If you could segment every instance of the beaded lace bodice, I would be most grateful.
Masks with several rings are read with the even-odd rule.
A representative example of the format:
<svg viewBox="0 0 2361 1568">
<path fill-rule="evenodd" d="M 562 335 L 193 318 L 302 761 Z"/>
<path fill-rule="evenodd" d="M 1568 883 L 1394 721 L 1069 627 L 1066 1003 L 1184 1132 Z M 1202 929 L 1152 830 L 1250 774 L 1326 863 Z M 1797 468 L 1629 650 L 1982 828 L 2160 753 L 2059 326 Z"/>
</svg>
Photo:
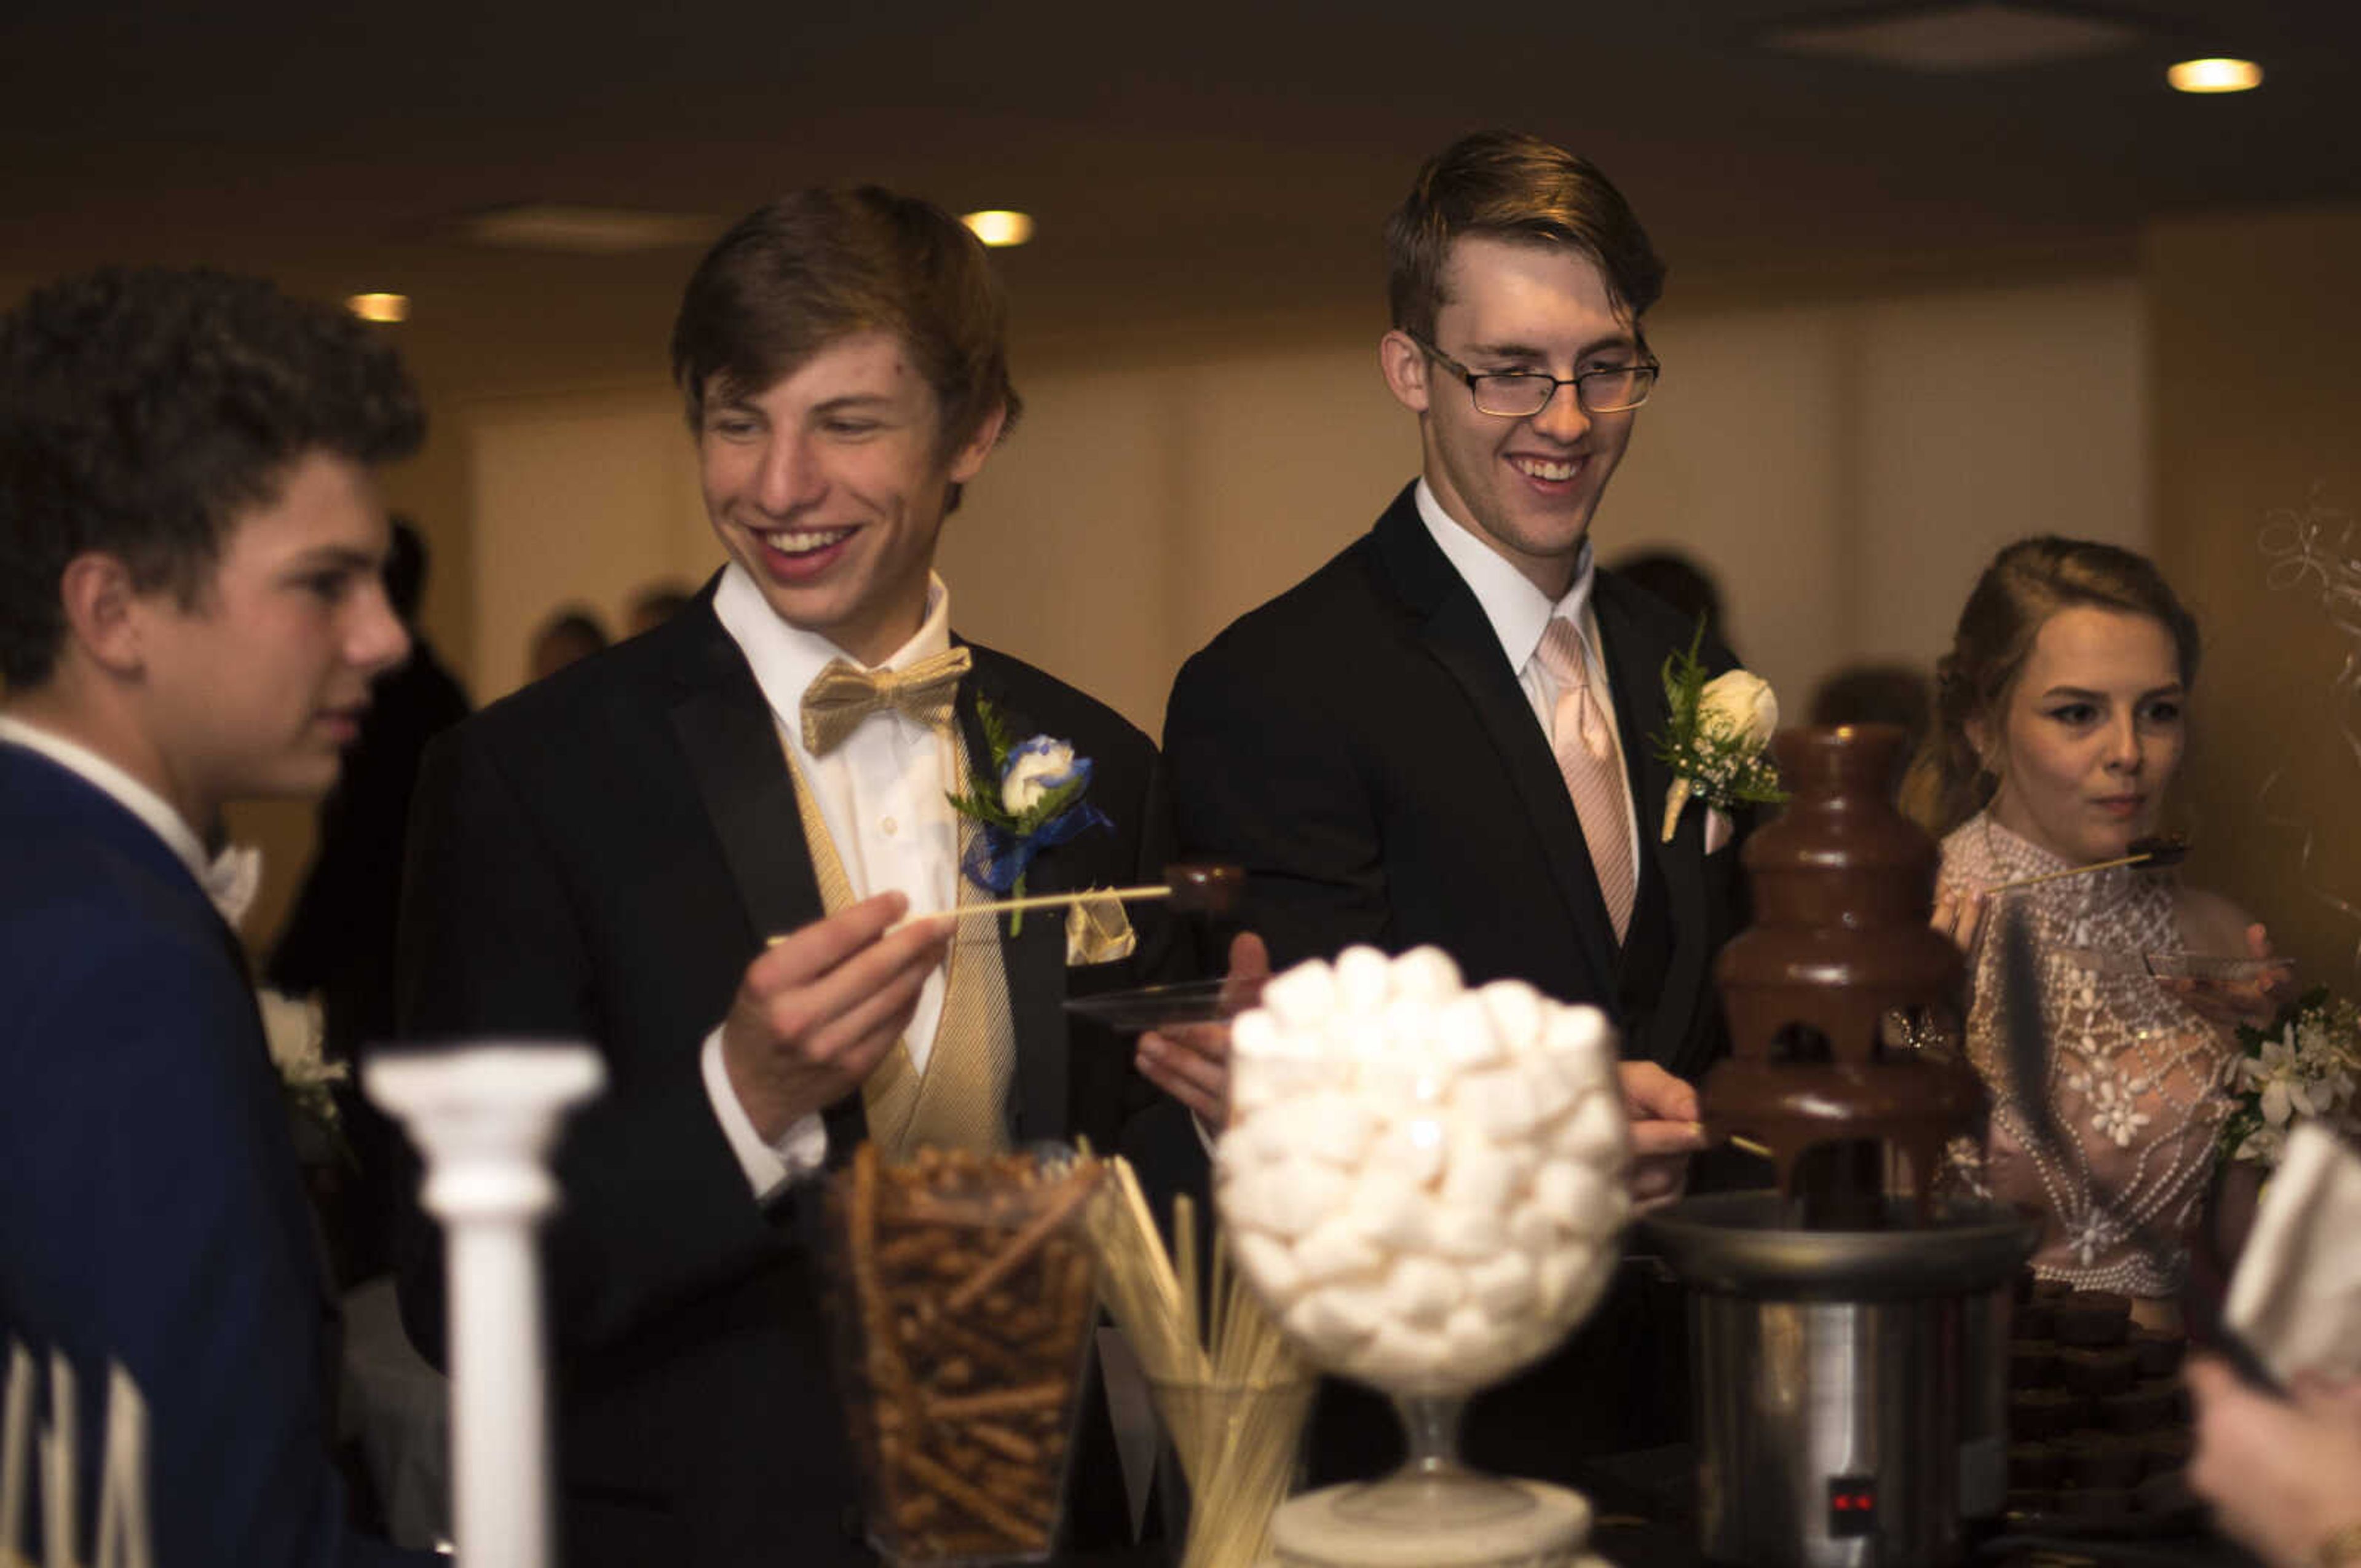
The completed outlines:
<svg viewBox="0 0 2361 1568">
<path fill-rule="evenodd" d="M 2041 1208 L 2050 1222 L 2032 1263 L 2037 1274 L 2086 1288 L 2150 1297 L 2176 1294 L 2187 1269 L 2186 1237 L 2198 1218 L 2228 1102 L 2219 1082 L 2230 1039 L 2159 985 L 2140 965 L 2139 954 L 2184 951 L 2172 875 L 2127 868 L 2069 878 L 2003 895 L 2026 914 L 2040 962 L 2044 1016 L 2052 1047 L 2047 1083 L 2062 1149 L 2037 1150 L 2023 1107 L 2008 1093 L 1998 981 L 2000 907 L 1988 907 L 1974 970 L 1967 1030 L 1969 1056 L 1994 1096 L 1986 1172 L 1994 1197 Z M 2065 868 L 2070 864 L 1980 814 L 1943 842 L 1941 881 L 1951 887 L 1985 887 Z M 2142 1225 L 2171 1241 L 2171 1256 L 2164 1268 L 2130 1242 Z"/>
</svg>

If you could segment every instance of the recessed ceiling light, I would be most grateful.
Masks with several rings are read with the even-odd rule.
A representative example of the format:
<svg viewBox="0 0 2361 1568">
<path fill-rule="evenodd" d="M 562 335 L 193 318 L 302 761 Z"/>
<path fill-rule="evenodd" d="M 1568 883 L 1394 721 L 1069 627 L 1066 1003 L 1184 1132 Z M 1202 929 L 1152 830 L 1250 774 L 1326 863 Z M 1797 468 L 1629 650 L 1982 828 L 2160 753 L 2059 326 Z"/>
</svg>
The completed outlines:
<svg viewBox="0 0 2361 1568">
<path fill-rule="evenodd" d="M 2257 87 L 2263 80 L 2262 69 L 2253 61 L 2226 58 L 2206 58 L 2184 60 L 2171 66 L 2167 72 L 2169 85 L 2180 92 L 2191 93 L 2215 93 L 2243 92 Z"/>
<path fill-rule="evenodd" d="M 363 320 L 375 323 L 400 323 L 408 318 L 410 301 L 406 295 L 388 292 L 364 292 L 349 296 L 345 302 L 349 313 Z"/>
<path fill-rule="evenodd" d="M 961 220 L 986 247 L 1002 247 L 1024 245 L 1032 237 L 1035 226 L 1033 218 L 1026 213 L 1010 210 L 983 210 L 963 214 Z"/>
<path fill-rule="evenodd" d="M 708 216 L 548 203 L 526 203 L 477 213 L 460 221 L 460 231 L 474 242 L 493 247 L 598 255 L 616 255 L 706 244 L 720 234 L 723 225 Z"/>
</svg>

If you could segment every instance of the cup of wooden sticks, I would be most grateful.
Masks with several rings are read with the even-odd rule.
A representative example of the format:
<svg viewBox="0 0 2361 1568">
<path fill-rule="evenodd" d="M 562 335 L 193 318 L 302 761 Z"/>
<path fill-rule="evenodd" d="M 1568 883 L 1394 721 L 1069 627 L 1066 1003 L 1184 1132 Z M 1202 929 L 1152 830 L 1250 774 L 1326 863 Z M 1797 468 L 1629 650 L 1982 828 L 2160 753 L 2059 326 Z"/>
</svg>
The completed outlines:
<svg viewBox="0 0 2361 1568">
<path fill-rule="evenodd" d="M 1051 1553 L 1060 1519 L 1078 1392 L 1095 1311 L 1093 1253 L 1082 1232 L 1103 1172 L 1099 1162 L 1062 1151 L 994 1156 L 923 1147 L 909 1163 L 888 1164 L 865 1144 L 829 1190 L 834 1313 L 847 1409 L 862 1477 L 869 1542 L 889 1564 L 931 1568 L 1044 1561 Z"/>
<path fill-rule="evenodd" d="M 1215 1240 L 1209 1279 L 1201 1277 L 1194 1207 L 1185 1195 L 1175 1200 L 1172 1251 L 1169 1253 L 1129 1163 L 1117 1157 L 1089 1210 L 1087 1235 L 1097 1255 L 1103 1299 L 1141 1362 L 1191 1497 L 1181 1568 L 1255 1568 L 1268 1554 L 1270 1519 L 1293 1485 L 1296 1455 L 1314 1387 L 1314 1377 Z"/>
</svg>

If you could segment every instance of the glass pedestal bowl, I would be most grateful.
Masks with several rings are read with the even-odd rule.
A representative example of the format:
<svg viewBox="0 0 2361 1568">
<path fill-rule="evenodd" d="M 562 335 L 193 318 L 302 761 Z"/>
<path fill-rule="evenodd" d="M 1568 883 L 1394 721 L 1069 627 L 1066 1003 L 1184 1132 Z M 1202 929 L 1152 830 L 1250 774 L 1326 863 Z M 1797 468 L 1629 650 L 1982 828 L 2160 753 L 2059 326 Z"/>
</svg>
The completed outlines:
<svg viewBox="0 0 2361 1568">
<path fill-rule="evenodd" d="M 1432 948 L 1390 959 L 1368 948 L 1279 975 L 1233 1029 L 1233 1119 L 1216 1149 L 1216 1195 L 1236 1262 L 1309 1361 L 1391 1396 L 1404 1425 L 1411 1458 L 1393 1476 L 1297 1498 L 1279 1510 L 1273 1539 L 1281 1563 L 1542 1563 L 1567 1562 L 1587 1528 L 1587 1508 L 1570 1492 L 1474 1473 L 1457 1459 L 1458 1418 L 1467 1397 L 1546 1354 L 1593 1309 L 1612 1275 L 1629 1208 L 1623 1179 L 1629 1147 L 1611 1028 L 1595 1009 L 1562 1006 L 1513 981 L 1466 991 L 1450 959 Z"/>
</svg>

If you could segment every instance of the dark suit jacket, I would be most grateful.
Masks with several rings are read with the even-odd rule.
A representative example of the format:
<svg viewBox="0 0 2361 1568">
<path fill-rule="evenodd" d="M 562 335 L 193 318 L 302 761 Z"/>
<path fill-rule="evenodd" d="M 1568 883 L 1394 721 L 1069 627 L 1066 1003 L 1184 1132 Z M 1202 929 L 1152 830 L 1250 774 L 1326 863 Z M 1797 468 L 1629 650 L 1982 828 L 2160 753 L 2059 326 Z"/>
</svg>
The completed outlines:
<svg viewBox="0 0 2361 1568">
<path fill-rule="evenodd" d="M 742 654 L 713 617 L 709 590 L 700 605 L 652 632 L 540 682 L 462 724 L 433 747 L 419 785 L 400 952 L 406 1033 L 419 1038 L 538 1035 L 588 1038 L 607 1058 L 608 1091 L 571 1125 L 557 1163 L 566 1198 L 546 1245 L 556 1354 L 562 1529 L 568 1563 L 762 1564 L 867 1561 L 848 1526 L 854 1480 L 830 1376 L 815 1234 L 816 1190 L 798 1188 L 767 1212 L 758 1207 L 717 1122 L 699 1074 L 699 1051 L 767 938 L 818 919 L 823 910 L 771 715 Z M 1007 1114 L 1015 1139 L 1072 1138 L 1114 1149 L 1126 1119 L 1159 1099 L 1133 1071 L 1127 1044 L 1066 1023 L 1066 993 L 1142 983 L 1172 960 L 1176 929 L 1148 906 L 1134 906 L 1141 949 L 1128 961 L 1068 970 L 1060 919 L 1035 917 L 1004 945 L 1019 1052 Z M 973 699 L 986 696 L 1021 736 L 1039 731 L 1071 740 L 1096 767 L 1090 796 L 1114 822 L 1045 852 L 1032 864 L 1028 892 L 1159 881 L 1169 856 L 1170 822 L 1152 743 L 1112 711 L 1019 662 L 978 647 L 959 705 L 972 755 L 985 756 Z M 405 1320 L 431 1354 L 441 1334 L 432 1237 L 403 1260 Z M 828 1112 L 832 1155 L 862 1136 L 857 1094 Z"/>
<path fill-rule="evenodd" d="M 0 743 L 0 1336 L 71 1360 L 80 1394 L 84 1509 L 95 1502 L 107 1365 L 120 1363 L 148 1403 L 151 1531 L 159 1561 L 183 1568 L 428 1563 L 347 1534 L 343 1490 L 330 1462 L 333 1312 L 276 1079 L 236 940 L 169 845 L 112 798 L 34 751 Z M 78 1537 L 86 1554 L 95 1541 L 86 1512 Z"/>
<path fill-rule="evenodd" d="M 1660 671 L 1667 655 L 1688 647 L 1696 630 L 1663 603 L 1601 571 L 1592 595 L 1642 836 L 1641 881 L 1630 937 L 1620 948 L 1592 872 L 1580 824 L 1544 734 L 1477 598 L 1433 541 L 1406 488 L 1372 530 L 1302 583 L 1237 621 L 1180 670 L 1169 706 L 1165 741 L 1184 854 L 1241 862 L 1250 876 L 1244 921 L 1265 935 L 1279 966 L 1366 941 L 1394 952 L 1429 942 L 1454 955 L 1471 984 L 1515 976 L 1564 1001 L 1596 1003 L 1618 1022 L 1627 1058 L 1647 1058 L 1694 1081 L 1727 1047 L 1710 962 L 1745 917 L 1737 845 L 1706 856 L 1703 809 L 1687 809 L 1670 845 L 1658 840 L 1669 775 L 1647 742 L 1668 723 Z M 1685 1396 L 1650 1387 L 1662 1356 L 1622 1332 L 1648 1312 L 1625 1290 L 1554 1361 L 1479 1401 L 1469 1421 L 1470 1454 L 1532 1475 L 1563 1475 L 1574 1452 L 1636 1446 L 1661 1435 L 1655 1415 Z M 1391 1437 L 1390 1421 L 1374 1411 L 1343 1423 L 1326 1410 L 1314 1446 L 1315 1471 L 1365 1472 L 1386 1458 L 1367 1436 Z M 1712 645 L 1701 655 L 1718 672 L 1732 661 Z"/>
</svg>

